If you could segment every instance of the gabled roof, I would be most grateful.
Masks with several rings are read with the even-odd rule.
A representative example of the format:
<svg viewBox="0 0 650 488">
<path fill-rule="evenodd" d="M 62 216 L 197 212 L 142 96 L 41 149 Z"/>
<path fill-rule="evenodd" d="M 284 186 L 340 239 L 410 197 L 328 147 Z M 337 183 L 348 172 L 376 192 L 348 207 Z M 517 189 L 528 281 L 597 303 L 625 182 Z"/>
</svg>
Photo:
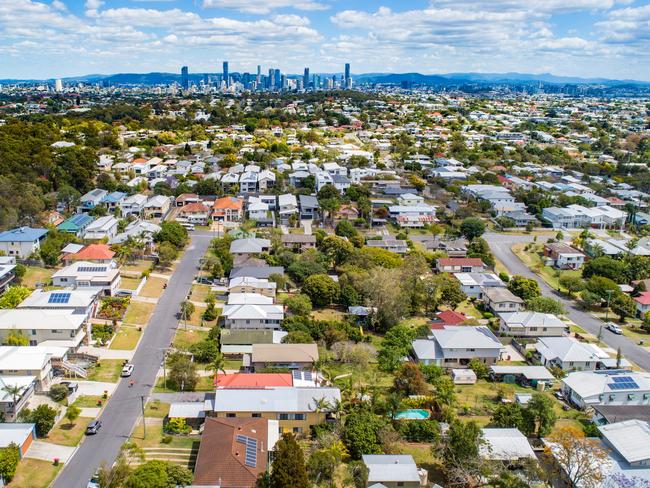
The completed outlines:
<svg viewBox="0 0 650 488">
<path fill-rule="evenodd" d="M 524 328 L 529 327 L 553 327 L 564 328 L 567 326 L 555 315 L 529 311 L 524 312 L 502 313 L 501 317 L 506 324 L 510 327 L 520 327 Z"/>
<path fill-rule="evenodd" d="M 0 233 L 0 242 L 32 242 L 41 238 L 47 234 L 47 229 L 41 228 L 32 228 L 23 226 Z"/>
<path fill-rule="evenodd" d="M 501 349 L 503 346 L 496 338 L 489 328 L 484 326 L 473 327 L 469 326 L 445 326 L 441 329 L 432 329 L 431 334 L 436 342 L 444 349 L 466 348 L 485 349 Z"/>
<path fill-rule="evenodd" d="M 598 361 L 599 357 L 594 348 L 589 344 L 580 342 L 571 337 L 540 337 L 535 345 L 537 351 L 549 360 L 557 359 L 563 362 L 587 362 Z"/>
<path fill-rule="evenodd" d="M 110 260 L 115 256 L 115 252 L 111 250 L 109 246 L 105 244 L 90 244 L 79 251 L 66 257 L 66 260 L 85 260 L 89 261 L 98 260 Z"/>
<path fill-rule="evenodd" d="M 252 362 L 257 363 L 290 362 L 315 362 L 319 359 L 319 355 L 317 345 L 313 343 L 311 344 L 253 344 L 252 357 L 251 355 Z"/>
<path fill-rule="evenodd" d="M 462 313 L 451 310 L 446 310 L 437 314 L 437 318 L 443 323 L 447 325 L 457 325 L 462 323 L 469 319 Z"/>
<path fill-rule="evenodd" d="M 643 421 L 634 419 L 601 426 L 598 427 L 602 435 L 611 446 L 629 463 L 633 463 L 650 459 L 650 423 Z"/>
<path fill-rule="evenodd" d="M 243 200 L 233 197 L 224 197 L 217 199 L 214 203 L 213 208 L 216 210 L 224 210 L 228 209 L 235 210 L 241 210 L 243 207 Z"/>
<path fill-rule="evenodd" d="M 507 461 L 525 458 L 536 459 L 535 454 L 526 437 L 516 428 L 482 428 L 484 444 L 480 446 L 480 456 L 486 459 Z"/>
</svg>

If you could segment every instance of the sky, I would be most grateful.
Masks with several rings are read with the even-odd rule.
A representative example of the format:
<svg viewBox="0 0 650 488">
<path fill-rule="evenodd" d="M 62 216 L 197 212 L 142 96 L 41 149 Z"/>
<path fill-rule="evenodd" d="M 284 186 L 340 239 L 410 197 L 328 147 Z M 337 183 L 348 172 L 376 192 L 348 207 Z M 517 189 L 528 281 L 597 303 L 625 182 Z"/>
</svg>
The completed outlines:
<svg viewBox="0 0 650 488">
<path fill-rule="evenodd" d="M 308 65 L 312 72 L 341 72 L 346 61 L 352 64 L 352 73 L 385 73 L 518 72 L 650 81 L 650 0 L 234 0 L 0 0 L 0 78 L 53 78 L 83 75 L 161 71 L 178 72 L 184 64 L 193 72 L 221 72 L 221 63 L 228 59 L 231 71 L 254 72 L 259 63 L 264 73 L 271 67 L 290 73 L 300 73 Z"/>
</svg>

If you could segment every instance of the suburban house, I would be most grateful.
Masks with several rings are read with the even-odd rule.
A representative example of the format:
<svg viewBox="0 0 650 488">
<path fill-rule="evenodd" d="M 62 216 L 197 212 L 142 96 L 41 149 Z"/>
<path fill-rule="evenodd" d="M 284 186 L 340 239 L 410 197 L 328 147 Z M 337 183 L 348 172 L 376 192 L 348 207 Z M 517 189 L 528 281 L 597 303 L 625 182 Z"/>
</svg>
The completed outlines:
<svg viewBox="0 0 650 488">
<path fill-rule="evenodd" d="M 156 195 L 148 199 L 144 207 L 144 218 L 148 220 L 162 220 L 168 213 L 171 207 L 172 201 L 171 197 L 160 195 Z"/>
<path fill-rule="evenodd" d="M 284 310 L 282 305 L 270 304 L 230 304 L 224 306 L 221 314 L 224 318 L 224 324 L 225 328 L 240 329 L 280 329 L 282 320 L 284 319 Z"/>
<path fill-rule="evenodd" d="M 295 434 L 308 434 L 312 426 L 325 422 L 329 409 L 341 399 L 340 390 L 334 387 L 266 387 L 257 389 L 216 389 L 213 402 L 212 409 L 212 416 L 219 418 L 259 418 L 278 421 L 280 433 L 291 432 Z M 320 403 L 324 403 L 330 407 L 322 408 Z"/>
<path fill-rule="evenodd" d="M 439 326 L 454 325 L 459 325 L 465 323 L 469 318 L 463 313 L 451 310 L 446 310 L 437 313 L 431 324 L 432 328 L 439 328 Z"/>
<path fill-rule="evenodd" d="M 0 256 L 0 294 L 4 292 L 12 283 L 15 278 L 15 270 L 16 266 L 15 257 L 11 256 Z"/>
<path fill-rule="evenodd" d="M 408 250 L 407 240 L 395 239 L 384 238 L 382 239 L 370 239 L 366 241 L 366 246 L 372 248 L 377 248 L 382 249 L 399 254 L 405 254 Z"/>
<path fill-rule="evenodd" d="M 278 196 L 278 214 L 280 219 L 283 223 L 287 223 L 290 216 L 298 213 L 298 203 L 295 195 L 291 194 L 283 194 Z"/>
<path fill-rule="evenodd" d="M 524 301 L 504 287 L 483 288 L 483 301 L 494 313 L 515 312 L 522 310 L 524 306 Z"/>
<path fill-rule="evenodd" d="M 419 228 L 425 225 L 436 221 L 436 207 L 428 204 L 421 204 L 417 205 L 396 205 L 388 207 L 390 218 L 394 220 L 397 225 L 401 227 Z"/>
<path fill-rule="evenodd" d="M 35 391 L 45 391 L 49 390 L 53 376 L 53 362 L 56 362 L 58 366 L 65 362 L 67 355 L 68 348 L 52 346 L 48 347 L 36 346 L 29 347 L 15 346 L 0 346 L 0 377 L 17 376 L 34 377 L 36 381 L 35 386 Z"/>
<path fill-rule="evenodd" d="M 486 271 L 486 266 L 480 258 L 439 258 L 436 262 L 436 268 L 438 272 L 455 273 L 478 273 Z"/>
<path fill-rule="evenodd" d="M 514 463 L 529 459 L 536 460 L 536 455 L 526 437 L 518 428 L 482 428 L 482 438 L 484 442 L 479 446 L 479 456 L 484 459 Z"/>
<path fill-rule="evenodd" d="M 315 220 L 319 218 L 319 206 L 318 201 L 316 197 L 311 195 L 299 195 L 298 198 L 300 215 L 299 213 L 300 220 Z"/>
<path fill-rule="evenodd" d="M 309 234 L 282 234 L 281 238 L 281 242 L 284 248 L 291 250 L 295 252 L 302 252 L 307 250 L 316 248 L 316 236 Z"/>
<path fill-rule="evenodd" d="M 281 266 L 241 266 L 237 267 L 233 267 L 229 275 L 230 280 L 239 277 L 251 277 L 263 279 L 269 279 L 270 276 L 275 274 L 282 275 L 284 274 L 284 268 Z"/>
<path fill-rule="evenodd" d="M 546 367 L 537 365 L 494 365 L 490 367 L 490 378 L 492 381 L 510 383 L 514 382 L 522 386 L 536 388 L 538 384 L 542 383 L 547 386 L 552 386 L 555 381 L 555 377 Z M 504 359 L 509 359 L 507 355 Z"/>
<path fill-rule="evenodd" d="M 202 202 L 195 202 L 186 204 L 180 207 L 176 215 L 177 221 L 182 219 L 186 222 L 197 225 L 207 225 L 209 220 L 210 212 L 210 208 Z"/>
<path fill-rule="evenodd" d="M 7 422 L 15 422 L 20 412 L 27 404 L 34 393 L 36 378 L 33 376 L 0 376 L 0 416 Z M 16 396 L 9 392 L 13 388 L 18 388 Z"/>
<path fill-rule="evenodd" d="M 417 362 L 427 365 L 432 364 L 447 368 L 468 367 L 469 362 L 473 359 L 477 359 L 486 364 L 490 365 L 494 364 L 499 360 L 503 346 L 494 335 L 488 327 L 482 326 L 475 327 L 471 326 L 438 326 L 431 329 L 431 334 L 428 339 L 422 339 L 414 340 L 412 344 L 414 356 Z"/>
<path fill-rule="evenodd" d="M 591 344 L 581 342 L 571 337 L 540 337 L 535 345 L 535 349 L 539 357 L 541 364 L 547 367 L 558 367 L 565 371 L 572 371 L 595 370 L 600 359 L 598 352 Z"/>
<path fill-rule="evenodd" d="M 135 194 L 125 198 L 121 203 L 120 206 L 122 212 L 122 216 L 126 218 L 130 215 L 134 215 L 139 217 L 143 215 L 145 206 L 148 200 L 146 196 L 142 194 Z"/>
<path fill-rule="evenodd" d="M 637 317 L 643 317 L 650 309 L 650 291 L 644 291 L 637 296 L 633 298 L 636 303 Z"/>
<path fill-rule="evenodd" d="M 75 349 L 80 345 L 87 333 L 86 326 L 86 317 L 81 314 L 76 314 L 69 310 L 18 309 L 0 310 L 0 342 L 6 343 L 7 336 L 11 333 L 20 333 L 29 340 L 29 345 L 58 346 L 67 347 Z"/>
<path fill-rule="evenodd" d="M 37 289 L 16 307 L 18 309 L 51 310 L 68 310 L 75 314 L 84 316 L 88 320 L 94 316 L 98 305 L 98 291 L 94 290 L 79 289 L 75 290 L 54 290 L 46 291 L 41 289 Z"/>
<path fill-rule="evenodd" d="M 84 261 L 78 261 L 54 273 L 52 276 L 53 285 L 61 287 L 74 289 L 83 288 L 100 291 L 103 295 L 114 295 L 120 284 L 121 280 L 119 270 L 110 265 L 102 264 L 100 265 Z"/>
<path fill-rule="evenodd" d="M 504 313 L 500 314 L 500 320 L 499 333 L 502 335 L 525 337 L 558 336 L 563 336 L 568 326 L 555 315 L 529 311 L 520 312 Z"/>
<path fill-rule="evenodd" d="M 428 476 L 426 471 L 418 469 L 416 463 L 411 455 L 380 454 L 382 455 L 363 455 L 362 460 L 368 470 L 367 487 L 404 488 L 419 488 L 423 486 L 428 486 L 427 480 Z"/>
<path fill-rule="evenodd" d="M 228 289 L 229 293 L 255 293 L 271 297 L 275 297 L 277 285 L 276 283 L 265 279 L 250 277 L 237 277 L 230 280 Z"/>
<path fill-rule="evenodd" d="M 498 276 L 493 273 L 488 273 L 481 272 L 477 273 L 454 273 L 454 278 L 460 282 L 461 289 L 469 298 L 483 299 L 483 289 L 485 288 L 506 287 L 506 285 Z"/>
<path fill-rule="evenodd" d="M 58 225 L 57 226 L 57 230 L 68 233 L 76 235 L 78 237 L 82 237 L 86 228 L 94 221 L 94 217 L 86 213 L 79 213 L 74 215 Z"/>
<path fill-rule="evenodd" d="M 0 423 L 0 449 L 6 448 L 13 444 L 17 445 L 19 449 L 20 459 L 24 457 L 36 436 L 35 424 L 31 423 L 5 423 Z"/>
<path fill-rule="evenodd" d="M 100 217 L 95 220 L 86 226 L 83 236 L 84 239 L 89 240 L 108 240 L 114 238 L 118 232 L 118 220 L 110 214 L 109 216 Z"/>
<path fill-rule="evenodd" d="M 115 264 L 113 260 L 115 253 L 108 245 L 95 243 L 84 246 L 78 251 L 66 254 L 63 258 L 63 262 L 67 265 L 71 264 L 76 261 L 84 261 L 96 264 L 114 265 Z"/>
<path fill-rule="evenodd" d="M 244 365 L 259 370 L 267 367 L 280 368 L 285 368 L 295 370 L 311 370 L 314 364 L 319 358 L 318 348 L 316 344 L 281 344 L 253 344 L 252 351 L 249 357 L 244 356 Z"/>
<path fill-rule="evenodd" d="M 553 243 L 544 245 L 544 256 L 551 261 L 553 267 L 560 269 L 574 269 L 572 270 L 580 269 L 583 265 L 586 257 L 584 253 L 564 243 Z"/>
<path fill-rule="evenodd" d="M 572 372 L 562 379 L 561 389 L 565 398 L 578 407 L 583 409 L 592 405 L 650 405 L 650 379 L 647 373 L 620 370 L 614 371 L 586 371 Z"/>
<path fill-rule="evenodd" d="M 271 246 L 271 242 L 269 239 L 253 238 L 245 238 L 233 240 L 230 245 L 230 253 L 234 256 L 242 256 L 255 255 L 269 252 Z"/>
<path fill-rule="evenodd" d="M 216 200 L 213 205 L 212 209 L 211 216 L 214 221 L 221 222 L 227 225 L 243 221 L 244 216 L 243 205 L 243 200 L 235 197 L 224 197 Z"/>
<path fill-rule="evenodd" d="M 288 333 L 284 331 L 265 329 L 228 329 L 222 328 L 220 334 L 221 346 L 221 350 L 224 355 L 233 357 L 242 358 L 244 354 L 251 354 L 252 350 L 253 344 L 279 344 Z"/>
<path fill-rule="evenodd" d="M 441 251 L 451 258 L 464 258 L 467 254 L 467 248 L 468 242 L 464 239 L 454 239 L 450 240 L 435 238 L 432 240 L 423 241 L 425 248 L 429 251 Z"/>
<path fill-rule="evenodd" d="M 279 438 L 279 429 L 278 420 L 263 418 L 206 418 L 200 444 L 195 463 L 194 476 L 192 486 L 198 486 L 229 488 L 255 488 L 259 475 L 267 470 L 270 461 L 269 456 Z"/>
<path fill-rule="evenodd" d="M 0 249 L 5 255 L 12 256 L 22 259 L 25 259 L 40 250 L 40 245 L 47 235 L 47 229 L 41 228 L 32 228 L 23 226 L 9 230 L 0 233 Z"/>
<path fill-rule="evenodd" d="M 79 199 L 79 211 L 88 211 L 100 205 L 104 199 L 108 195 L 108 191 L 101 189 L 96 188 L 90 191 L 83 195 Z"/>
</svg>

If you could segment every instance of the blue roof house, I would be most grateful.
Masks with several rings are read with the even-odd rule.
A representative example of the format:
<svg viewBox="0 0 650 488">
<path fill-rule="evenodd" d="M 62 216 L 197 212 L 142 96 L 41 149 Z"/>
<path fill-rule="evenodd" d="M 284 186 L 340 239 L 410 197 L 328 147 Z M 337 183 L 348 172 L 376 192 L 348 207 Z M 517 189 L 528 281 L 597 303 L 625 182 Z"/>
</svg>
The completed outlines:
<svg viewBox="0 0 650 488">
<path fill-rule="evenodd" d="M 0 251 L 4 251 L 5 255 L 13 256 L 24 259 L 28 257 L 39 250 L 41 241 L 46 237 L 48 230 L 43 228 L 32 228 L 23 226 L 0 233 Z"/>
</svg>

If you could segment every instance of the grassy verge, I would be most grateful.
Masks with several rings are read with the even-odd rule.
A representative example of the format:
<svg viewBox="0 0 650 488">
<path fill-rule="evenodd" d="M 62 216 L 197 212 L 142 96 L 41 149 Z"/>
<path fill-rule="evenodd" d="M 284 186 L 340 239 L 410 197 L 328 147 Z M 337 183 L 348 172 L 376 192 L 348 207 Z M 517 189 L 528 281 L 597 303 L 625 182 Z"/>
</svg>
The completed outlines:
<svg viewBox="0 0 650 488">
<path fill-rule="evenodd" d="M 167 416 L 169 412 L 170 407 L 170 403 L 164 403 L 157 399 L 153 399 L 148 402 L 145 409 L 145 417 L 150 418 L 163 418 Z"/>
<path fill-rule="evenodd" d="M 116 382 L 119 380 L 122 368 L 123 360 L 119 359 L 105 359 L 98 362 L 100 363 L 89 370 L 88 381 L 109 382 Z"/>
<path fill-rule="evenodd" d="M 90 418 L 79 417 L 71 424 L 65 418 L 54 427 L 47 435 L 47 441 L 53 443 L 68 446 L 77 446 L 83 436 L 88 423 L 94 419 Z"/>
<path fill-rule="evenodd" d="M 51 462 L 33 459 L 22 459 L 18 465 L 14 478 L 8 486 L 12 488 L 47 488 L 50 484 L 58 472 L 62 469 L 63 465 L 55 466 Z"/>
<path fill-rule="evenodd" d="M 174 347 L 181 349 L 187 349 L 192 345 L 197 343 L 201 341 L 207 337 L 208 333 L 207 331 L 192 330 L 190 329 L 187 330 L 183 329 L 181 325 L 177 330 L 173 342 Z"/>
<path fill-rule="evenodd" d="M 548 266 L 545 266 L 541 256 L 537 251 L 532 249 L 527 251 L 524 248 L 528 245 L 525 243 L 519 243 L 512 246 L 513 253 L 518 256 L 525 265 L 544 280 L 548 285 L 557 290 L 560 289 L 559 280 L 560 276 L 566 276 L 564 275 L 581 277 L 581 272 L 578 270 L 570 270 L 560 271 Z"/>
<path fill-rule="evenodd" d="M 80 408 L 93 408 L 98 407 L 98 401 L 103 403 L 106 401 L 100 396 L 81 395 L 75 400 L 74 405 Z"/>
<path fill-rule="evenodd" d="M 206 299 L 210 292 L 211 288 L 209 285 L 201 284 L 193 284 L 191 290 L 190 297 L 192 301 L 205 302 Z"/>
<path fill-rule="evenodd" d="M 110 345 L 109 349 L 122 350 L 134 350 L 141 335 L 141 333 L 136 327 L 123 325 L 118 331 Z"/>
<path fill-rule="evenodd" d="M 124 323 L 140 325 L 146 325 L 155 308 L 154 304 L 150 303 L 131 301 L 124 318 Z"/>
<path fill-rule="evenodd" d="M 162 293 L 164 284 L 167 283 L 167 280 L 161 278 L 153 277 L 149 277 L 147 280 L 140 293 L 141 296 L 147 297 L 158 298 Z"/>
</svg>

